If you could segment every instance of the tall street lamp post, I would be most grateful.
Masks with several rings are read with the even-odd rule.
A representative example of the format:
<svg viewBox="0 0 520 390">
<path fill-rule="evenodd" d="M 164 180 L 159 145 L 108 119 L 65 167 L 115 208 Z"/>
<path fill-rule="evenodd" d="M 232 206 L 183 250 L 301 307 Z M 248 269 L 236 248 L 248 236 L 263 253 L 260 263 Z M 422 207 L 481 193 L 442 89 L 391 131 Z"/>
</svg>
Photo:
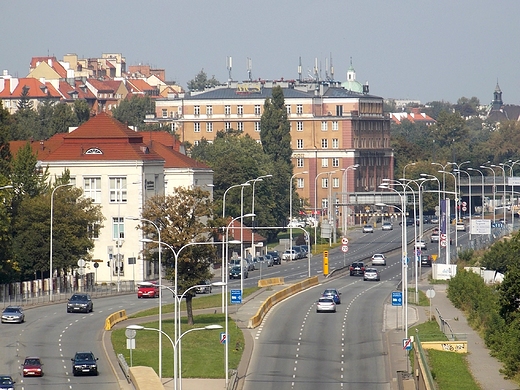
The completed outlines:
<svg viewBox="0 0 520 390">
<path fill-rule="evenodd" d="M 458 198 L 457 187 L 457 179 L 456 175 L 448 171 L 443 171 L 439 170 L 438 172 L 443 174 L 443 175 L 447 174 L 451 175 L 454 179 L 455 201 L 455 247 L 457 252 L 458 248 L 458 232 L 457 228 L 458 218 L 458 211 L 457 202 Z M 449 243 L 446 246 L 446 264 L 450 264 L 451 262 L 451 258 L 450 251 L 451 249 Z M 447 223 L 451 223 L 451 215 L 447 215 L 448 220 L 449 222 Z"/>
<path fill-rule="evenodd" d="M 481 164 L 480 168 L 485 169 L 490 169 L 493 174 L 493 191 L 492 189 L 493 197 L 493 221 L 495 224 L 496 220 L 496 174 L 494 169 L 490 167 L 482 165 Z"/>
<path fill-rule="evenodd" d="M 295 176 L 302 174 L 307 174 L 308 172 L 309 171 L 304 171 L 302 172 L 296 173 L 291 176 L 290 181 L 289 191 L 290 193 L 290 216 L 289 220 L 290 234 L 290 248 L 288 249 L 292 250 L 293 244 L 292 225 L 293 225 L 292 216 L 292 211 L 293 207 L 292 205 L 292 201 L 293 195 L 292 197 L 293 189 L 293 180 Z"/>
<path fill-rule="evenodd" d="M 317 185 L 318 177 L 323 174 L 327 174 L 334 173 L 337 171 L 335 170 L 333 171 L 321 172 L 316 175 L 315 180 L 314 202 L 315 206 L 315 216 L 317 216 Z M 317 244 L 317 223 L 315 223 L 314 228 L 315 238 L 314 243 L 315 248 Z M 323 207 L 319 208 L 323 210 Z M 292 184 L 292 179 L 291 181 L 291 186 Z"/>
<path fill-rule="evenodd" d="M 503 163 L 498 164 L 500 165 L 491 164 L 490 166 L 494 168 L 498 168 L 502 169 L 503 173 L 503 187 L 502 206 L 501 204 L 503 211 L 504 219 L 506 219 L 506 207 L 505 209 L 506 203 L 506 177 L 504 165 Z"/>
<path fill-rule="evenodd" d="M 49 260 L 50 266 L 49 265 L 50 273 L 50 281 L 49 298 L 52 303 L 53 299 L 53 222 L 54 194 L 57 189 L 68 186 L 72 186 L 72 183 L 67 183 L 56 186 L 53 190 L 51 194 L 50 219 L 50 262 Z M 12 188 L 12 186 L 6 186 L 2 188 Z"/>
<path fill-rule="evenodd" d="M 481 196 L 482 208 L 481 219 L 484 219 L 484 203 L 485 193 L 484 180 L 484 176 L 483 172 L 478 169 L 475 169 L 470 167 L 469 166 L 468 171 L 475 171 L 480 173 L 481 177 Z"/>
<path fill-rule="evenodd" d="M 359 164 L 355 164 L 347 167 L 343 172 L 343 213 L 342 211 L 343 216 L 342 227 L 343 235 L 346 236 L 348 227 L 348 205 L 349 200 L 348 193 L 348 171 L 351 170 L 355 171 Z"/>
<path fill-rule="evenodd" d="M 471 176 L 468 172 L 464 170 L 456 169 L 455 172 L 462 173 L 460 172 L 464 173 L 468 176 L 469 192 L 468 207 L 469 213 L 469 227 L 470 225 L 469 234 L 469 239 L 471 242 L 471 232 L 472 204 L 472 195 L 471 180 Z M 459 182 L 460 184 L 460 179 Z"/>
<path fill-rule="evenodd" d="M 263 181 L 264 178 L 269 178 L 273 175 L 269 174 L 267 175 L 260 176 L 253 180 L 252 191 L 252 209 L 251 214 L 255 214 L 254 208 L 255 204 L 255 185 L 257 181 Z M 254 238 L 254 230 L 255 226 L 254 215 L 252 218 L 252 223 L 253 229 L 251 233 L 251 247 L 253 252 L 252 254 L 253 258 L 254 258 L 256 254 Z"/>
</svg>

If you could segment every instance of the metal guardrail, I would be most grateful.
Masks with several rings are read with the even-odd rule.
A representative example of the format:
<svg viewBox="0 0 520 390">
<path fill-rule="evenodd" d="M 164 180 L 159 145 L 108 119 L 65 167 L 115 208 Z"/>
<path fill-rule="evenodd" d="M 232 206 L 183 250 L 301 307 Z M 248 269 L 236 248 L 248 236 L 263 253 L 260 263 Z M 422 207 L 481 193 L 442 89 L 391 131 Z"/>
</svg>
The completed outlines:
<svg viewBox="0 0 520 390">
<path fill-rule="evenodd" d="M 117 358 L 119 363 L 119 365 L 122 370 L 124 375 L 127 380 L 128 383 L 130 383 L 129 366 L 123 354 L 117 354 Z"/>
</svg>

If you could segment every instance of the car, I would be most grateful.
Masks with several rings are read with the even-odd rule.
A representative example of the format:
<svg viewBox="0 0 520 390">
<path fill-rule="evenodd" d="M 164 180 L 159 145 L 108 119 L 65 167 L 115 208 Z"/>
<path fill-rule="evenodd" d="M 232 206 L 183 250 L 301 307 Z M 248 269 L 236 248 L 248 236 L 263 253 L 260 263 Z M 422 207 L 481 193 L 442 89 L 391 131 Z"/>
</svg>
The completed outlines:
<svg viewBox="0 0 520 390">
<path fill-rule="evenodd" d="M 137 298 L 158 298 L 159 296 L 159 288 L 155 282 L 142 282 L 138 284 Z"/>
<path fill-rule="evenodd" d="M 309 252 L 309 246 L 307 245 L 300 245 L 301 250 L 306 256 Z"/>
<path fill-rule="evenodd" d="M 378 265 L 386 266 L 386 258 L 384 254 L 381 254 L 377 253 L 379 254 L 374 254 L 372 257 L 372 264 L 373 266 Z"/>
<path fill-rule="evenodd" d="M 317 313 L 324 312 L 336 312 L 336 303 L 335 303 L 333 298 L 331 297 L 320 297 L 317 302 L 316 307 L 316 311 Z"/>
<path fill-rule="evenodd" d="M 336 289 L 332 288 L 328 288 L 322 293 L 322 297 L 330 297 L 334 300 L 335 304 L 341 304 L 341 299 L 340 297 L 341 293 Z"/>
<path fill-rule="evenodd" d="M 426 250 L 427 250 L 426 242 L 423 240 L 418 240 L 415 245 L 417 249 Z"/>
<path fill-rule="evenodd" d="M 433 243 L 438 243 L 440 239 L 440 235 L 439 230 L 440 229 L 436 228 L 432 231 L 432 233 L 430 237 L 430 242 Z"/>
<path fill-rule="evenodd" d="M 432 265 L 432 260 L 430 255 L 421 255 L 420 262 L 421 266 L 431 267 Z"/>
<path fill-rule="evenodd" d="M 371 224 L 367 224 L 363 226 L 363 233 L 374 233 L 374 229 L 372 225 Z"/>
<path fill-rule="evenodd" d="M 69 299 L 67 303 L 67 313 L 74 312 L 82 312 L 87 313 L 93 311 L 93 303 L 91 298 L 89 294 L 79 293 L 75 293 Z"/>
<path fill-rule="evenodd" d="M 282 259 L 288 261 L 292 260 L 296 260 L 297 256 L 297 254 L 295 250 L 286 250 L 282 255 Z"/>
<path fill-rule="evenodd" d="M 25 320 L 25 315 L 23 310 L 22 307 L 18 306 L 7 306 L 3 311 L 1 317 L 1 323 L 23 323 Z"/>
<path fill-rule="evenodd" d="M 380 277 L 379 272 L 376 268 L 366 268 L 363 275 L 364 279 L 364 281 L 380 281 Z"/>
<path fill-rule="evenodd" d="M 14 386 L 15 382 L 10 375 L 0 375 L 0 389 L 10 390 L 14 390 L 15 387 Z"/>
<path fill-rule="evenodd" d="M 306 255 L 300 246 L 293 246 L 292 249 L 293 250 L 296 252 L 296 259 L 301 259 L 305 257 Z"/>
<path fill-rule="evenodd" d="M 438 216 L 432 216 L 430 220 L 431 223 L 433 224 L 437 224 L 439 223 L 439 219 Z"/>
<path fill-rule="evenodd" d="M 406 218 L 405 222 L 406 226 L 413 226 L 414 224 L 415 223 L 413 218 Z M 401 222 L 400 220 L 399 225 L 402 226 L 402 221 Z"/>
<path fill-rule="evenodd" d="M 234 266 L 230 269 L 229 274 L 229 278 L 232 279 L 240 279 L 241 277 L 241 269 L 243 272 L 243 278 L 248 278 L 248 272 L 246 268 L 244 267 L 236 266 Z"/>
<path fill-rule="evenodd" d="M 255 265 L 252 258 L 246 258 L 245 261 L 247 265 L 247 270 L 250 271 L 254 271 L 255 269 Z"/>
<path fill-rule="evenodd" d="M 465 232 L 466 230 L 466 225 L 462 222 L 458 222 L 456 225 L 456 229 L 457 231 L 461 231 Z"/>
<path fill-rule="evenodd" d="M 349 268 L 350 274 L 350 276 L 362 276 L 364 275 L 365 267 L 364 262 L 358 261 L 352 263 Z"/>
<path fill-rule="evenodd" d="M 195 289 L 195 293 L 200 294 L 209 294 L 212 292 L 212 288 L 211 281 L 209 280 L 202 280 Z"/>
<path fill-rule="evenodd" d="M 281 263 L 281 258 L 278 252 L 279 251 L 274 250 L 272 251 L 268 251 L 267 254 L 271 255 L 273 258 L 273 264 L 278 265 L 282 264 Z"/>
<path fill-rule="evenodd" d="M 98 376 L 98 367 L 97 362 L 98 358 L 96 358 L 92 351 L 87 352 L 76 352 L 73 358 L 71 358 L 72 364 L 72 372 L 74 376 L 87 374 Z"/>
<path fill-rule="evenodd" d="M 39 377 L 43 376 L 43 369 L 42 367 L 43 365 L 40 358 L 38 357 L 34 357 L 28 356 L 30 357 L 26 357 L 22 365 L 22 373 L 23 377 L 32 376 L 39 376 Z"/>
<path fill-rule="evenodd" d="M 388 231 L 393 230 L 393 226 L 391 222 L 383 222 L 382 225 L 382 230 L 384 231 Z"/>
<path fill-rule="evenodd" d="M 264 256 L 264 257 L 268 267 L 272 267 L 274 265 L 274 261 L 272 256 L 268 254 L 267 254 L 265 255 Z"/>
</svg>

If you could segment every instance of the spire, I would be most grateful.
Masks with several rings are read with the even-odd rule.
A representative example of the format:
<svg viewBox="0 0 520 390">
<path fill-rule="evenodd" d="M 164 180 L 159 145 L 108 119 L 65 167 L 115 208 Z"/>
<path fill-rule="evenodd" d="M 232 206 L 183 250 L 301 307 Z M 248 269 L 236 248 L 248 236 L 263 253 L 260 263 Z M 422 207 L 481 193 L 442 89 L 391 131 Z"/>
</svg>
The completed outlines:
<svg viewBox="0 0 520 390">
<path fill-rule="evenodd" d="M 502 92 L 499 86 L 498 82 L 498 78 L 497 77 L 497 82 L 493 96 L 494 96 L 492 103 L 492 110 L 500 110 L 503 105 L 502 96 Z"/>
</svg>

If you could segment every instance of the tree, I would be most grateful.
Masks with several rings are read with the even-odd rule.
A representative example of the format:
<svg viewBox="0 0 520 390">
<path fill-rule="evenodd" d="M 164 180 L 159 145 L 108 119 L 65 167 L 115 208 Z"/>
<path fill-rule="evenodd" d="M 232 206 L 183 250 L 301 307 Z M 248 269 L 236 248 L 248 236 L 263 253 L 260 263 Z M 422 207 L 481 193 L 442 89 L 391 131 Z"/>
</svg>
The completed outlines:
<svg viewBox="0 0 520 390">
<path fill-rule="evenodd" d="M 23 109 L 16 112 L 13 116 L 14 123 L 10 127 L 10 140 L 28 140 L 34 137 L 35 129 L 39 129 L 40 124 L 39 120 L 38 115 L 34 110 L 30 109 Z"/>
<path fill-rule="evenodd" d="M 500 307 L 499 312 L 501 316 L 506 321 L 506 325 L 512 323 L 515 319 L 520 318 L 519 314 L 520 304 L 520 285 L 518 281 L 520 277 L 520 265 L 518 261 L 512 264 L 509 264 L 507 272 L 505 274 L 504 279 L 498 288 L 499 296 L 499 303 Z"/>
<path fill-rule="evenodd" d="M 82 99 L 78 99 L 74 101 L 73 111 L 76 118 L 76 124 L 74 125 L 79 126 L 90 119 L 90 108 L 86 100 Z"/>
<path fill-rule="evenodd" d="M 30 87 L 25 86 L 23 88 L 22 86 L 22 91 L 20 97 L 20 99 L 17 105 L 17 110 L 20 111 L 32 110 L 33 108 L 33 103 L 30 99 L 29 92 Z"/>
<path fill-rule="evenodd" d="M 148 96 L 140 97 L 142 96 L 134 96 L 129 99 L 123 100 L 120 103 L 112 112 L 114 118 L 128 126 L 134 126 L 140 129 L 144 128 L 144 121 L 147 114 L 155 113 L 155 102 Z"/>
<path fill-rule="evenodd" d="M 57 133 L 68 133 L 70 127 L 78 125 L 77 118 L 70 105 L 63 103 L 59 103 L 54 106 L 54 110 L 51 123 L 51 131 L 49 137 Z"/>
<path fill-rule="evenodd" d="M 187 86 L 190 91 L 203 91 L 207 87 L 213 87 L 220 84 L 220 82 L 213 75 L 211 79 L 207 79 L 207 75 L 203 68 L 195 77 L 194 79 L 188 81 Z"/>
<path fill-rule="evenodd" d="M 202 190 L 199 186 L 192 189 L 179 187 L 174 189 L 171 195 L 165 196 L 154 196 L 147 201 L 143 209 L 143 218 L 153 221 L 161 231 L 161 241 L 172 247 L 178 257 L 177 262 L 172 251 L 163 247 L 162 258 L 162 265 L 165 269 L 167 277 L 173 281 L 177 271 L 177 285 L 178 295 L 206 279 L 212 279 L 209 268 L 211 263 L 217 260 L 216 252 L 214 245 L 187 245 L 191 243 L 208 242 L 211 231 L 207 223 L 213 218 L 212 203 L 209 197 L 209 192 Z M 186 299 L 188 319 L 188 324 L 193 324 L 192 299 L 195 293 L 190 291 L 185 295 Z M 143 222 L 142 229 L 146 236 L 158 239 L 155 227 L 148 223 Z M 158 247 L 157 242 L 149 245 L 148 249 L 145 253 L 147 259 L 157 258 L 157 254 L 152 251 Z"/>
</svg>

